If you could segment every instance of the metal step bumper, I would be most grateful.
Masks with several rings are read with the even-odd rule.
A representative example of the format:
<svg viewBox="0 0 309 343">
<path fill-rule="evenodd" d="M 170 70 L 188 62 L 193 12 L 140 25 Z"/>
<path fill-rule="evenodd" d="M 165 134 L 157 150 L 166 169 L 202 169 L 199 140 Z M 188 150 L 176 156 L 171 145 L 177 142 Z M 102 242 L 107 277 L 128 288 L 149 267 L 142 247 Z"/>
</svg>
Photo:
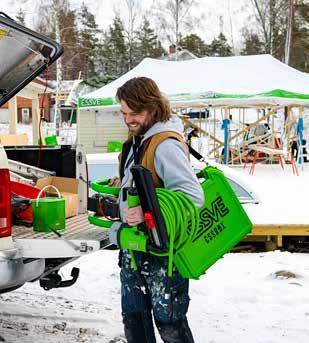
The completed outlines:
<svg viewBox="0 0 309 343">
<path fill-rule="evenodd" d="M 66 230 L 58 231 L 62 237 L 58 237 L 54 232 L 44 233 L 33 231 L 33 227 L 17 226 L 13 226 L 13 239 L 20 253 L 23 258 L 60 258 L 79 257 L 98 250 L 107 248 L 112 245 L 108 238 L 108 230 L 93 225 L 88 222 L 87 215 L 83 214 L 69 219 L 66 222 Z"/>
</svg>

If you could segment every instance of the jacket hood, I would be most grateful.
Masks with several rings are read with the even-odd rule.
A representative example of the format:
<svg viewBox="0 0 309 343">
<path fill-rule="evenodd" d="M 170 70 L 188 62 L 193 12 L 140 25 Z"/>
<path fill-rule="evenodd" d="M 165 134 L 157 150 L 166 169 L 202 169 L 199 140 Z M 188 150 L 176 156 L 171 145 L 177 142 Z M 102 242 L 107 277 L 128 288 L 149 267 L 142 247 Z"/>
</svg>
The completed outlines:
<svg viewBox="0 0 309 343">
<path fill-rule="evenodd" d="M 143 142 L 147 139 L 156 134 L 163 132 L 170 131 L 175 132 L 179 134 L 183 137 L 184 137 L 184 127 L 182 121 L 178 117 L 174 116 L 173 116 L 166 122 L 158 122 L 153 125 L 145 134 L 141 142 Z"/>
</svg>

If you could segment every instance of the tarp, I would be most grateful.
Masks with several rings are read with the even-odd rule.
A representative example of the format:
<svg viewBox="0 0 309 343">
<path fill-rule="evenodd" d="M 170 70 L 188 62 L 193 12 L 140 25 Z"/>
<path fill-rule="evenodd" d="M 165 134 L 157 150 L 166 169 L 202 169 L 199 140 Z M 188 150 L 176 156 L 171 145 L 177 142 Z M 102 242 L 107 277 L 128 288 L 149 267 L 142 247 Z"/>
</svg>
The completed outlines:
<svg viewBox="0 0 309 343">
<path fill-rule="evenodd" d="M 271 104 L 286 105 L 290 104 L 309 105 L 309 75 L 284 64 L 270 55 L 254 55 L 252 56 L 215 57 L 207 57 L 184 61 L 166 61 L 147 58 L 133 69 L 109 84 L 78 99 L 78 107 L 106 107 L 110 109 L 118 105 L 115 95 L 118 88 L 128 80 L 134 77 L 144 76 L 154 79 L 160 89 L 168 98 L 172 105 L 185 105 L 192 106 L 200 104 L 211 105 L 225 104 L 230 105 L 248 105 Z"/>
</svg>

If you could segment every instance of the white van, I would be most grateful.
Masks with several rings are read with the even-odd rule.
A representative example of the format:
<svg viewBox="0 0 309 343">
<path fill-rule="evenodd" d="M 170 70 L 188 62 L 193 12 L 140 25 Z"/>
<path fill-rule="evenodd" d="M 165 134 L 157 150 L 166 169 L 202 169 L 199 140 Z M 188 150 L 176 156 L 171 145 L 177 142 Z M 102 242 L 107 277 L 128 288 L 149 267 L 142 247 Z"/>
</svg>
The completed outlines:
<svg viewBox="0 0 309 343">
<path fill-rule="evenodd" d="M 84 255 L 110 246 L 107 230 L 100 229 L 88 223 L 87 216 L 87 206 L 88 188 L 86 158 L 83 152 L 79 147 L 69 146 L 54 146 L 40 147 L 36 146 L 8 147 L 0 147 L 0 293 L 16 289 L 26 282 L 39 280 L 42 287 L 47 290 L 58 287 L 67 287 L 75 283 L 80 271 L 76 268 L 72 268 L 71 279 L 63 281 L 59 273 L 60 268 L 66 264 Z M 46 233 L 34 232 L 32 227 L 19 225 L 14 227 L 11 222 L 11 208 L 10 179 L 15 178 L 36 180 L 38 176 L 51 175 L 77 179 L 78 185 L 78 214 L 66 221 L 66 230 L 57 236 L 54 232 Z M 0 13 L 0 107 L 42 72 L 62 54 L 63 50 L 62 46 L 50 39 L 28 29 Z M 40 153 L 40 169 L 35 165 Z"/>
</svg>

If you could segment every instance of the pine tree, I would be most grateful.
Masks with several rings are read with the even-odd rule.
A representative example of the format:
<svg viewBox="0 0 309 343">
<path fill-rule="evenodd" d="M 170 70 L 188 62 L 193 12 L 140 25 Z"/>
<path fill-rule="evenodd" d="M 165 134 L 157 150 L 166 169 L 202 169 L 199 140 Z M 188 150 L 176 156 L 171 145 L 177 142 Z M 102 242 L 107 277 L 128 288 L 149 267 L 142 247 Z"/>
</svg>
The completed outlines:
<svg viewBox="0 0 309 343">
<path fill-rule="evenodd" d="M 102 55 L 101 63 L 103 64 L 104 75 L 107 75 L 113 78 L 118 77 L 122 75 L 128 71 L 128 53 L 124 35 L 124 28 L 121 20 L 118 15 L 113 19 L 113 23 L 105 33 L 103 38 L 101 55 Z"/>
<path fill-rule="evenodd" d="M 209 55 L 212 56 L 222 56 L 220 57 L 228 56 L 232 56 L 232 49 L 230 45 L 229 45 L 225 36 L 223 33 L 220 33 L 216 39 L 215 37 L 209 46 Z"/>
<path fill-rule="evenodd" d="M 243 34 L 244 38 L 244 45 L 240 53 L 242 55 L 254 55 L 261 54 L 265 53 L 264 45 L 259 36 L 257 33 L 246 30 Z"/>
<path fill-rule="evenodd" d="M 308 25 L 309 21 L 309 4 L 304 2 L 296 6 L 295 11 L 294 23 L 292 31 L 291 49 L 290 60 L 290 65 L 300 70 L 309 73 L 309 29 Z"/>
<path fill-rule="evenodd" d="M 100 47 L 98 35 L 100 31 L 96 22 L 95 17 L 89 10 L 87 6 L 83 3 L 78 17 L 80 22 L 79 41 L 79 51 L 81 64 L 82 78 L 87 79 L 96 75 L 98 71 L 97 63 L 98 57 L 100 51 Z"/>
<path fill-rule="evenodd" d="M 195 34 L 190 34 L 180 39 L 179 44 L 183 49 L 186 49 L 198 57 L 203 57 L 208 55 L 208 48 L 204 41 L 197 35 Z"/>
<path fill-rule="evenodd" d="M 69 6 L 69 2 L 65 0 L 63 7 L 59 8 L 58 15 L 59 19 L 60 39 L 64 47 L 64 53 L 62 57 L 62 67 L 63 65 L 62 78 L 65 79 L 76 79 L 79 72 L 82 68 L 81 56 L 79 51 L 78 42 L 79 42 L 77 26 L 77 15 L 75 10 L 71 10 Z"/>
<path fill-rule="evenodd" d="M 156 58 L 160 57 L 164 53 L 164 49 L 162 47 L 161 43 L 151 27 L 149 21 L 144 17 L 143 21 L 136 35 L 136 51 L 134 63 L 135 65 L 147 57 Z"/>
<path fill-rule="evenodd" d="M 61 65 L 61 75 L 60 79 L 64 80 L 75 79 L 81 69 L 81 55 L 79 52 L 79 47 L 78 42 L 79 42 L 77 26 L 77 16 L 76 11 L 70 8 L 69 0 L 53 0 L 50 6 L 42 5 L 39 10 L 40 12 L 39 20 L 36 26 L 36 30 L 43 33 L 48 36 L 59 41 L 64 46 L 64 53 L 58 63 Z M 56 63 L 51 67 L 50 74 L 50 78 L 56 79 Z"/>
</svg>

